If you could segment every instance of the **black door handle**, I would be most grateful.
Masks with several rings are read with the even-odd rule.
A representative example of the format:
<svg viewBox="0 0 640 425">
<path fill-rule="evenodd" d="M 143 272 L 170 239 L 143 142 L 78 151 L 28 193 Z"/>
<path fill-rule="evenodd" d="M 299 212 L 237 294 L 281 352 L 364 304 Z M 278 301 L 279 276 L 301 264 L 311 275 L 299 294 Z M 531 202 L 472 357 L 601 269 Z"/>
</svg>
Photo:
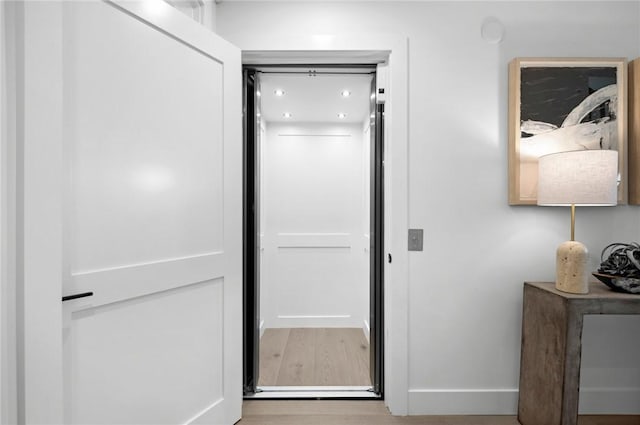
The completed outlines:
<svg viewBox="0 0 640 425">
<path fill-rule="evenodd" d="M 95 294 L 92 292 L 87 292 L 83 293 L 80 293 L 72 295 L 64 296 L 62 298 L 62 302 L 87 297 L 92 296 Z"/>
</svg>

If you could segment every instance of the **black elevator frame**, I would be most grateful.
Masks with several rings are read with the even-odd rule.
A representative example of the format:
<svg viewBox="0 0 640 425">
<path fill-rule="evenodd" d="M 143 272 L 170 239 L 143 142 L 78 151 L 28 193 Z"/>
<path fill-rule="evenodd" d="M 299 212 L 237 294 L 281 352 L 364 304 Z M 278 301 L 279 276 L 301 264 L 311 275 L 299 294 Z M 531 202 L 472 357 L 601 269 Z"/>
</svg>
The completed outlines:
<svg viewBox="0 0 640 425">
<path fill-rule="evenodd" d="M 256 392 L 259 370 L 259 309 L 260 291 L 259 282 L 260 270 L 259 223 L 260 197 L 258 132 L 260 127 L 257 123 L 258 93 L 258 73 L 264 68 L 299 68 L 295 73 L 308 73 L 321 74 L 323 69 L 347 68 L 369 70 L 373 77 L 372 82 L 370 108 L 370 297 L 370 374 L 372 385 L 372 390 L 380 399 L 384 398 L 384 215 L 384 104 L 377 104 L 377 95 L 375 65 L 371 64 L 358 65 L 328 64 L 285 64 L 283 65 L 255 65 L 243 67 L 243 394 L 249 397 Z M 312 396 L 314 399 L 337 398 Z M 340 398 L 358 398 L 345 396 Z"/>
</svg>

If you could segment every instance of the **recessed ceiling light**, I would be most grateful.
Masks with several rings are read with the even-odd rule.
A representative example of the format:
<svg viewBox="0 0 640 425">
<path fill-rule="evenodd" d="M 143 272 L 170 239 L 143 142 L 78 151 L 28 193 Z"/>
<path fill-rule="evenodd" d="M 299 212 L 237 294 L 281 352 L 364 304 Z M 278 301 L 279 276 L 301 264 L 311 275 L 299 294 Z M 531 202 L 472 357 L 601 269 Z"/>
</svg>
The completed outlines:
<svg viewBox="0 0 640 425">
<path fill-rule="evenodd" d="M 349 97 L 351 94 L 352 93 L 348 90 L 343 90 L 341 93 L 342 97 Z"/>
<path fill-rule="evenodd" d="M 291 113 L 287 112 L 285 112 L 284 114 L 283 112 L 283 117 L 288 119 L 289 118 L 293 117 L 292 116 Z"/>
<path fill-rule="evenodd" d="M 280 97 L 284 95 L 284 90 L 280 89 L 276 89 L 274 92 L 275 95 Z"/>
<path fill-rule="evenodd" d="M 339 119 L 343 119 L 346 118 L 346 114 L 344 113 L 339 113 L 338 116 Z"/>
</svg>

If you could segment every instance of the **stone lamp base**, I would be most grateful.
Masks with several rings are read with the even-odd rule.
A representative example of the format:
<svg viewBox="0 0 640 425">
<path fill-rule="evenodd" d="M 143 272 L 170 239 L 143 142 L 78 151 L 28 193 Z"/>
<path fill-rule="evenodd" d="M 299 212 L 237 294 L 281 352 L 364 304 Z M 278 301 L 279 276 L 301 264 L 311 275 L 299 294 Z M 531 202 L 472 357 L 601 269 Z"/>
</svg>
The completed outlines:
<svg viewBox="0 0 640 425">
<path fill-rule="evenodd" d="M 588 260 L 588 251 L 585 245 L 576 241 L 568 241 L 563 243 L 558 247 L 556 257 L 556 288 L 561 291 L 569 293 L 580 294 L 587 294 L 589 290 L 588 280 L 589 276 L 587 272 Z"/>
</svg>

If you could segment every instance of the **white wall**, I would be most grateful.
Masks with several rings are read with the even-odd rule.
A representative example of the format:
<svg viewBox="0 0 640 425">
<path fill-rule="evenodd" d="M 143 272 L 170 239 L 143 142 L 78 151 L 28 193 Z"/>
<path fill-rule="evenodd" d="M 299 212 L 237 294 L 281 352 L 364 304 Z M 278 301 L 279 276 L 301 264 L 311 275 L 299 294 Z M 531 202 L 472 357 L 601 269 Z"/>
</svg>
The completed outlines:
<svg viewBox="0 0 640 425">
<path fill-rule="evenodd" d="M 5 57 L 6 53 L 5 42 L 6 38 L 5 5 L 0 3 L 0 22 L 2 29 L 0 32 L 0 169 L 5 170 L 6 143 L 6 107 L 5 103 L 6 95 L 6 62 Z M 6 227 L 5 228 L 6 204 L 6 191 L 4 188 L 6 177 L 0 172 L 0 242 L 0 285 L 0 318 L 2 318 L 2 323 L 5 323 L 6 297 L 3 289 L 8 287 L 6 272 L 6 249 L 4 246 Z M 5 376 L 9 369 L 6 364 L 7 350 L 5 347 L 7 332 L 4 328 L 0 331 L 0 423 L 6 423 L 6 412 L 8 405 L 6 398 L 8 388 L 4 387 L 7 380 Z"/>
<path fill-rule="evenodd" d="M 0 22 L 2 29 L 0 32 L 0 169 L 5 170 L 6 142 L 6 107 L 5 103 L 6 95 L 6 58 L 5 60 L 6 50 L 5 46 L 6 40 L 5 5 L 0 3 Z M 4 246 L 6 228 L 4 224 L 6 213 L 6 191 L 4 188 L 6 177 L 0 172 L 0 241 L 2 241 L 0 247 L 0 317 L 5 323 L 6 297 L 2 288 L 8 287 L 6 275 L 6 249 Z M 8 408 L 8 404 L 6 400 L 6 391 L 9 389 L 5 387 L 6 378 L 5 375 L 9 369 L 6 364 L 7 350 L 5 347 L 5 341 L 7 334 L 7 330 L 3 329 L 0 332 L 0 423 L 6 423 L 6 411 Z"/>
<path fill-rule="evenodd" d="M 365 254 L 365 236 L 362 231 L 362 223 L 368 208 L 364 211 L 363 152 L 364 141 L 362 125 L 302 124 L 288 124 L 268 123 L 262 146 L 264 152 L 261 213 L 264 218 L 263 257 L 261 276 L 261 316 L 265 328 L 284 327 L 364 327 L 364 321 L 368 314 L 368 288 L 362 286 Z"/>
<path fill-rule="evenodd" d="M 15 259 L 13 253 L 15 246 L 15 189 L 13 184 L 15 171 L 15 83 L 15 64 L 7 58 L 13 57 L 15 41 L 13 21 L 15 21 L 13 4 L 2 2 L 0 6 L 0 424 L 17 423 L 16 360 L 16 328 Z"/>
<path fill-rule="evenodd" d="M 410 228 L 425 228 L 425 251 L 410 253 L 409 352 L 409 413 L 513 413 L 516 407 L 519 370 L 522 282 L 528 280 L 554 280 L 556 246 L 568 237 L 568 211 L 559 208 L 509 207 L 507 203 L 507 63 L 516 56 L 591 56 L 636 58 L 640 53 L 640 8 L 638 2 L 589 1 L 585 2 L 376 2 L 356 3 L 224 2 L 218 5 L 217 32 L 240 47 L 267 34 L 288 35 L 378 33 L 405 34 L 409 39 L 409 135 Z M 581 412 L 640 413 L 640 369 L 636 359 L 640 357 L 640 342 L 637 338 L 640 317 L 590 317 L 585 321 L 581 400 Z M 610 242 L 640 240 L 640 207 L 622 206 L 614 208 L 580 208 L 577 217 L 577 237 L 591 249 L 591 268 L 598 267 L 600 250 Z M 492 15 L 505 24 L 505 37 L 501 44 L 488 44 L 480 35 L 481 22 Z"/>
</svg>

